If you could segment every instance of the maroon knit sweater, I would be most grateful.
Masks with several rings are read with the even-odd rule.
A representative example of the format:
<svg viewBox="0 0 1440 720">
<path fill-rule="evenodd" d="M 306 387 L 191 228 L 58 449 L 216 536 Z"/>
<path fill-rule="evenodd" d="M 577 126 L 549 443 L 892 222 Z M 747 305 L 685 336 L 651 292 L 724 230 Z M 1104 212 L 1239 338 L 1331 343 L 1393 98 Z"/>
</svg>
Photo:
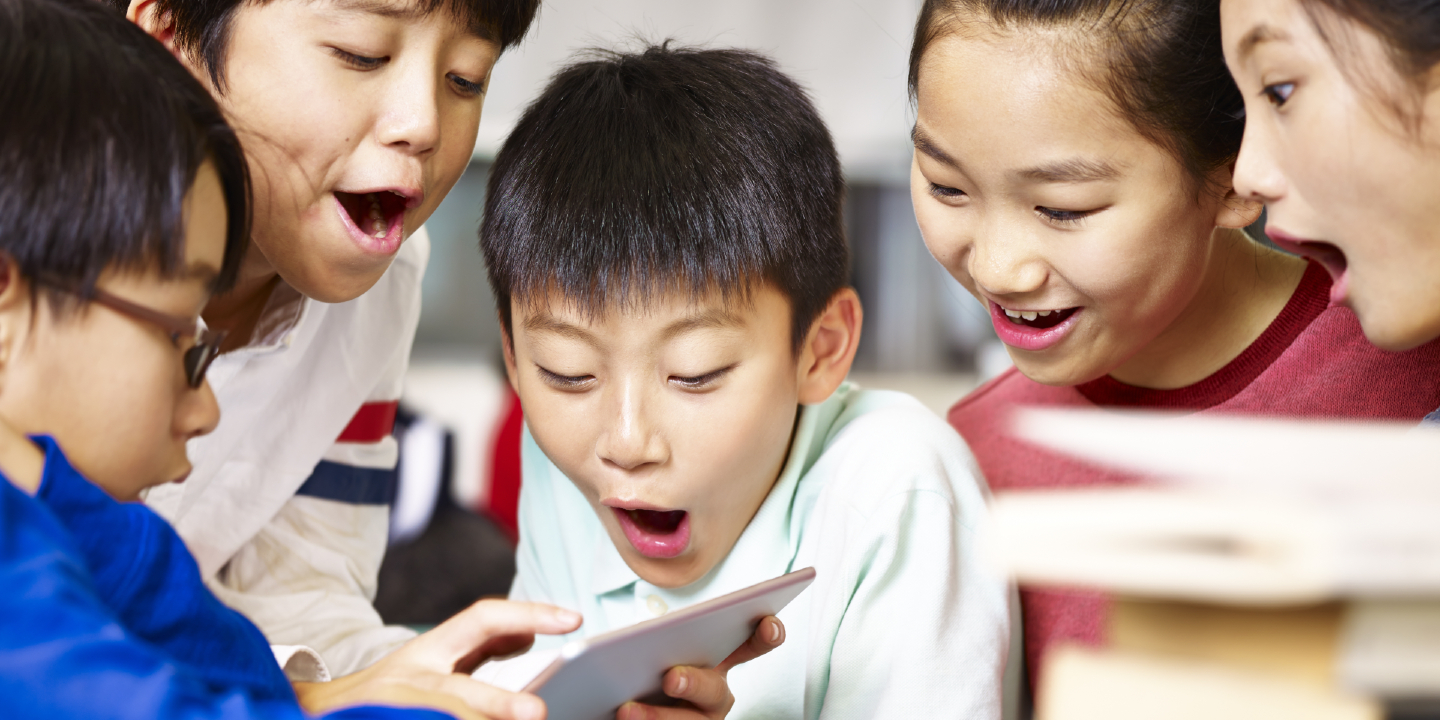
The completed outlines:
<svg viewBox="0 0 1440 720">
<path fill-rule="evenodd" d="M 1013 369 L 985 384 L 953 406 L 947 418 L 968 442 L 991 488 L 996 492 L 1029 488 L 1084 487 L 1135 484 L 1140 478 L 1063 457 L 1011 437 L 1005 431 L 1004 419 L 1012 406 L 1147 408 L 1161 410 L 1294 417 L 1359 418 L 1418 421 L 1440 404 L 1440 339 L 1401 354 L 1379 350 L 1368 342 L 1350 309 L 1328 306 L 1330 279 L 1321 266 L 1312 262 L 1285 308 L 1260 337 L 1229 364 L 1204 380 L 1180 389 L 1156 390 L 1126 385 L 1107 376 L 1079 386 L 1055 387 L 1038 384 Z M 1034 687 L 1047 649 L 1059 641 L 1096 646 L 1105 644 L 1109 600 L 1101 593 L 1077 590 L 1021 588 L 1026 657 Z"/>
</svg>

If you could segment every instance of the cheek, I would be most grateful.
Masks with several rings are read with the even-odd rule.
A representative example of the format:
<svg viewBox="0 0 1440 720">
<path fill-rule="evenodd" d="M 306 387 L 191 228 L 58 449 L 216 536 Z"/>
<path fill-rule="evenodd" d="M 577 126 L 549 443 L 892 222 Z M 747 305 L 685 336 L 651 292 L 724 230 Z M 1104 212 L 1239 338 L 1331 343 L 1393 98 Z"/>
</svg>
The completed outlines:
<svg viewBox="0 0 1440 720">
<path fill-rule="evenodd" d="M 1112 317 L 1136 317 L 1156 312 L 1167 313 L 1186 302 L 1200 283 L 1209 247 L 1211 228 L 1180 207 L 1171 205 L 1150 216 L 1136 218 L 1122 230 L 1095 234 L 1093 244 L 1076 245 L 1081 252 L 1071 253 L 1064 263 L 1065 279 L 1088 297 L 1102 305 Z"/>
<path fill-rule="evenodd" d="M 578 484 L 586 495 L 592 495 L 592 489 L 585 480 L 590 474 L 586 471 L 595 456 L 596 441 L 601 430 L 599 421 L 601 417 L 599 400 L 596 394 L 570 395 L 535 386 L 536 381 L 521 377 L 519 393 L 531 435 L 547 457 L 564 473 Z"/>
<path fill-rule="evenodd" d="M 705 492 L 721 505 L 751 510 L 764 498 L 776 477 L 789 445 L 797 411 L 795 385 L 781 369 L 768 374 L 764 381 L 727 394 L 720 402 L 704 403 L 694 408 L 679 408 L 683 422 L 672 423 L 671 428 L 684 428 L 685 437 L 671 439 L 678 455 L 686 456 L 685 466 L 702 470 L 694 475 L 707 477 Z"/>
</svg>

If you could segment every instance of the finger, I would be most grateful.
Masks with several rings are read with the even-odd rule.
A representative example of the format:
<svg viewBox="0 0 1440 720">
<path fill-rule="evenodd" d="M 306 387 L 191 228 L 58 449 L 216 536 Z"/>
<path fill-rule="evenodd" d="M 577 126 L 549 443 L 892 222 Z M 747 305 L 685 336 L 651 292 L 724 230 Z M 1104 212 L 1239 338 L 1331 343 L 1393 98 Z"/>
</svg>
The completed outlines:
<svg viewBox="0 0 1440 720">
<path fill-rule="evenodd" d="M 533 694 L 512 692 L 483 683 L 463 675 L 450 675 L 442 685 L 442 691 L 463 701 L 471 709 L 493 720 L 543 720 L 546 714 L 545 703 Z"/>
<path fill-rule="evenodd" d="M 415 640 L 412 652 L 424 655 L 429 661 L 425 665 L 448 672 L 462 659 L 494 637 L 542 634 L 560 634 L 570 632 L 579 627 L 582 618 L 576 613 L 550 605 L 499 600 L 481 600 Z"/>
<path fill-rule="evenodd" d="M 667 696 L 690 703 L 707 716 L 724 716 L 733 704 L 734 700 L 724 673 L 718 670 L 681 666 L 672 668 L 663 677 L 662 688 Z"/>
<path fill-rule="evenodd" d="M 734 667 L 764 655 L 784 643 L 785 633 L 783 623 L 773 616 L 767 616 L 761 620 L 755 631 L 747 641 L 733 652 L 714 669 L 723 675 Z"/>
</svg>

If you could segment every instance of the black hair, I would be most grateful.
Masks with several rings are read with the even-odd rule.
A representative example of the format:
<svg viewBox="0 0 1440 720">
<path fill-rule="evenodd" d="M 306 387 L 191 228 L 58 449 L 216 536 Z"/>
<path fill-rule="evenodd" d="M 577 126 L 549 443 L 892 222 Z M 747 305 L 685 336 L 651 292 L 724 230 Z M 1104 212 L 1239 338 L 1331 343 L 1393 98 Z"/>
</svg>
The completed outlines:
<svg viewBox="0 0 1440 720">
<path fill-rule="evenodd" d="M 265 3 L 271 0 L 156 0 L 157 12 L 174 22 L 176 45 L 201 62 L 216 88 L 224 87 L 224 62 L 234 13 L 241 5 Z M 540 0 L 405 0 L 417 3 L 420 11 L 426 14 L 442 11 L 449 13 L 476 35 L 499 44 L 502 51 L 518 43 L 527 32 L 539 8 Z M 124 14 L 131 0 L 106 0 Z"/>
<path fill-rule="evenodd" d="M 1326 24 L 1317 9 L 1327 10 L 1336 17 L 1356 23 L 1374 33 L 1383 44 L 1391 64 L 1405 82 L 1418 92 L 1415 97 L 1403 98 L 1376 87 L 1372 77 L 1367 88 L 1403 120 L 1409 121 L 1412 130 L 1418 130 L 1421 120 L 1420 95 L 1429 90 L 1429 73 L 1440 61 L 1440 0 L 1304 0 L 1303 4 L 1314 26 L 1336 56 L 1342 70 L 1353 76 L 1354 71 L 1336 46 L 1335 31 Z"/>
<path fill-rule="evenodd" d="M 505 332 L 511 332 L 511 300 L 542 301 L 553 291 L 592 314 L 621 305 L 633 307 L 662 292 L 679 291 L 698 297 L 714 291 L 743 301 L 757 282 L 767 282 L 786 296 L 792 307 L 792 341 L 798 350 L 813 322 L 848 280 L 849 258 L 843 227 L 843 180 L 832 138 L 805 92 L 764 56 L 742 50 L 677 48 L 667 43 L 631 53 L 597 51 L 559 71 L 519 120 L 491 167 L 480 242 Z"/>
<path fill-rule="evenodd" d="M 242 148 L 210 94 L 159 42 L 92 0 L 0 0 L 0 109 L 0 222 L 0 249 L 26 278 L 63 282 L 86 298 L 104 269 L 157 270 L 166 278 L 183 272 L 185 245 L 184 201 L 203 163 L 211 162 L 219 177 L 227 211 L 225 258 L 211 291 L 222 292 L 233 285 L 248 242 L 249 181 Z"/>
<path fill-rule="evenodd" d="M 1385 43 L 1397 70 L 1408 79 L 1419 79 L 1440 63 L 1440 3 L 1435 0 L 1305 0 L 1305 4 L 1322 6 L 1339 16 L 1361 24 L 1376 34 Z"/>
<path fill-rule="evenodd" d="M 1121 115 L 1146 138 L 1169 151 L 1195 179 L 1202 180 L 1237 157 L 1244 130 L 1243 99 L 1224 61 L 1218 0 L 925 0 L 918 20 L 909 63 L 909 85 L 912 98 L 916 96 L 922 55 L 932 42 L 955 29 L 955 24 L 970 17 L 986 20 L 1002 28 L 1032 26 L 1074 30 L 1074 65 L 1112 100 Z"/>
</svg>

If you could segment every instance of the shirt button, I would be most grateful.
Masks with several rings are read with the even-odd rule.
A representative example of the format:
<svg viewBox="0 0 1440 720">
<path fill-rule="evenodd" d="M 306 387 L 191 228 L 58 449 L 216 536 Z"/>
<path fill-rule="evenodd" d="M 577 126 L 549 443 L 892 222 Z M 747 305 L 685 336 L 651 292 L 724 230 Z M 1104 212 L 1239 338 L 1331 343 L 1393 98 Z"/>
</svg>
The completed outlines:
<svg viewBox="0 0 1440 720">
<path fill-rule="evenodd" d="M 664 600 L 657 595 L 651 593 L 646 600 L 646 605 L 651 614 L 656 617 L 662 616 L 668 612 L 668 606 Z"/>
</svg>

